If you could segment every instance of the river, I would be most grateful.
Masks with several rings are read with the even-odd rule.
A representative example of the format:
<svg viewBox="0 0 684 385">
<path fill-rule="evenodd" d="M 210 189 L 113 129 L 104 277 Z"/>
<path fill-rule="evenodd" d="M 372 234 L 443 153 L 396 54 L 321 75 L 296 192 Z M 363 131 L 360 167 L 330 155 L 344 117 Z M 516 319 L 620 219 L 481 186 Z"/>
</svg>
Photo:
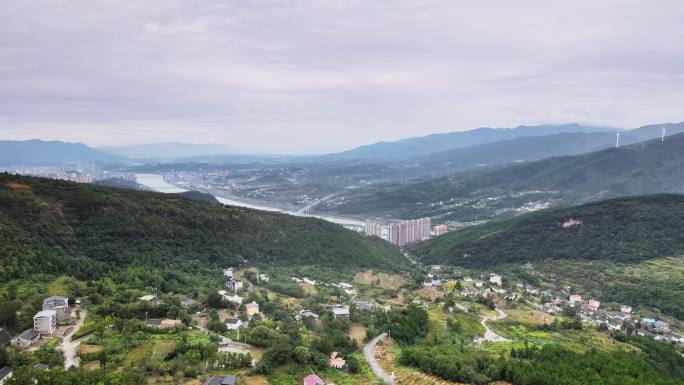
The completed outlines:
<svg viewBox="0 0 684 385">
<path fill-rule="evenodd" d="M 217 200 L 223 204 L 254 209 L 258 210 L 276 212 L 280 212 L 292 215 L 309 217 L 313 217 L 321 219 L 344 226 L 349 226 L 365 228 L 365 222 L 351 218 L 335 217 L 327 215 L 323 215 L 301 214 L 294 211 L 289 211 L 267 206 L 255 205 L 219 196 L 215 196 Z M 136 178 L 138 183 L 152 190 L 163 193 L 179 193 L 189 191 L 189 190 L 175 186 L 165 181 L 162 175 L 156 174 L 136 174 Z"/>
</svg>

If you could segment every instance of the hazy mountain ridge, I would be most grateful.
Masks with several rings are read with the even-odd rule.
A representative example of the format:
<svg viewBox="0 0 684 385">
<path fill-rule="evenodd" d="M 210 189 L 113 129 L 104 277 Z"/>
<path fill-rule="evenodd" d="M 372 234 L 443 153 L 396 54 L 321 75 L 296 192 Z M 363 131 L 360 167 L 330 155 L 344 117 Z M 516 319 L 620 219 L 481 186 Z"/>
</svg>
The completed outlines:
<svg viewBox="0 0 684 385">
<path fill-rule="evenodd" d="M 558 157 L 553 157 L 489 171 L 463 173 L 426 182 L 403 185 L 376 186 L 349 192 L 342 200 L 329 205 L 327 209 L 341 213 L 356 214 L 363 212 L 410 217 L 427 215 L 434 216 L 445 216 L 445 219 L 458 217 L 460 211 L 474 216 L 479 211 L 472 208 L 473 202 L 457 207 L 447 203 L 455 199 L 468 199 L 475 200 L 495 198 L 501 202 L 501 206 L 539 199 L 567 205 L 605 198 L 665 192 L 684 193 L 684 133 L 668 136 L 663 143 L 660 139 L 637 143 L 617 149 L 613 148 L 582 155 Z M 528 197 L 519 195 L 527 192 L 537 192 Z M 481 218 L 493 213 L 481 212 Z"/>
<path fill-rule="evenodd" d="M 613 132 L 617 129 L 603 127 L 587 126 L 571 123 L 573 124 L 555 125 L 520 126 L 513 128 L 494 128 L 484 127 L 471 130 L 455 132 L 434 134 L 418 137 L 408 138 L 390 142 L 380 142 L 362 146 L 349 150 L 329 155 L 333 158 L 344 159 L 395 160 L 405 159 L 453 149 L 528 136 L 542 136 L 562 133 L 608 131 Z"/>
<path fill-rule="evenodd" d="M 122 163 L 127 162 L 125 158 L 98 150 L 87 146 L 81 143 L 70 143 L 58 141 L 45 141 L 35 139 L 23 141 L 0 141 L 0 165 L 10 166 L 17 165 L 30 165 L 37 166 L 46 165 L 65 164 L 77 162 L 104 163 Z"/>
</svg>

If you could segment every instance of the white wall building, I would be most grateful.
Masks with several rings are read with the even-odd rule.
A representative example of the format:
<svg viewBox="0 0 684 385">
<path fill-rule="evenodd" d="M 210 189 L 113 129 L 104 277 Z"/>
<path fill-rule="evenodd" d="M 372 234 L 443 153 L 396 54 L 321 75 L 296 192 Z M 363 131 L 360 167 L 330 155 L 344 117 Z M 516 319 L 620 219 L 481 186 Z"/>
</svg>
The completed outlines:
<svg viewBox="0 0 684 385">
<path fill-rule="evenodd" d="M 43 334 L 52 334 L 56 330 L 57 324 L 57 315 L 56 311 L 52 310 L 43 310 L 35 314 L 33 318 L 34 324 L 34 329 Z"/>
</svg>

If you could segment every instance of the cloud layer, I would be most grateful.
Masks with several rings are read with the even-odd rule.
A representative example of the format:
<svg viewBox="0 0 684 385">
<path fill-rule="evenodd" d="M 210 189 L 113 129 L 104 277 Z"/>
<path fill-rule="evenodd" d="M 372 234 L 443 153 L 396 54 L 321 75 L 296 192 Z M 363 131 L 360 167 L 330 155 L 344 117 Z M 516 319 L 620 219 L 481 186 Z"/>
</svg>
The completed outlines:
<svg viewBox="0 0 684 385">
<path fill-rule="evenodd" d="M 0 7 L 0 138 L 39 138 L 81 141 L 95 145 L 172 141 L 225 143 L 240 151 L 316 153 L 338 150 L 369 142 L 486 126 L 509 126 L 526 123 L 577 122 L 627 127 L 656 122 L 684 120 L 681 107 L 684 103 L 684 3 L 680 1 L 579 1 L 569 2 L 529 1 L 304 1 L 169 1 L 61 1 L 12 1 Z"/>
</svg>

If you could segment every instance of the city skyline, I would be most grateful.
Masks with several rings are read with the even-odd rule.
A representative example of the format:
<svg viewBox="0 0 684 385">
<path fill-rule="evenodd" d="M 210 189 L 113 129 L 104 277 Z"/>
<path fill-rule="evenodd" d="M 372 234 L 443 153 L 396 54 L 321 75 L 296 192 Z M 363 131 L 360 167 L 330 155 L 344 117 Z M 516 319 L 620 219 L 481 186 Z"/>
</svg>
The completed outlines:
<svg viewBox="0 0 684 385">
<path fill-rule="evenodd" d="M 509 3 L 435 1 L 426 2 L 264 2 L 260 4 L 207 2 L 195 5 L 173 0 L 131 5 L 106 1 L 89 4 L 13 2 L 0 9 L 0 35 L 4 36 L 0 60 L 0 139 L 54 139 L 97 146 L 168 142 L 223 143 L 240 153 L 254 152 L 303 154 L 334 152 L 373 142 L 483 127 L 513 127 L 521 124 L 576 123 L 630 128 L 653 122 L 681 121 L 683 78 L 678 63 L 684 62 L 682 3 L 668 0 L 655 6 L 635 1 L 579 2 L 556 4 L 540 1 Z"/>
</svg>

